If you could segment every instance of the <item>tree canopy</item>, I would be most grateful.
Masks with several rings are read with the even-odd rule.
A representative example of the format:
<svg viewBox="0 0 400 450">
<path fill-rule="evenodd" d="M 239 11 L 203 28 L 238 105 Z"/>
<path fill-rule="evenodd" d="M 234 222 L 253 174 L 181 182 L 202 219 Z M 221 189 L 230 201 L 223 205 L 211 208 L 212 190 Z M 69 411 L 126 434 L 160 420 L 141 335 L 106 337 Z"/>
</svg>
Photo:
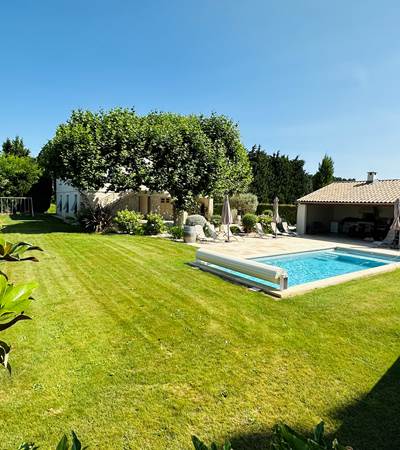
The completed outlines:
<svg viewBox="0 0 400 450">
<path fill-rule="evenodd" d="M 331 157 L 325 155 L 319 165 L 318 170 L 315 174 L 313 178 L 313 190 L 319 189 L 333 182 L 334 180 L 334 163 Z"/>
<path fill-rule="evenodd" d="M 18 136 L 17 136 L 13 139 L 8 138 L 3 142 L 2 146 L 2 150 L 3 154 L 7 156 L 12 155 L 21 157 L 25 157 L 29 156 L 30 152 L 28 148 L 26 148 L 24 144 L 23 139 Z"/>
<path fill-rule="evenodd" d="M 257 195 L 260 202 L 271 203 L 277 195 L 282 203 L 293 203 L 299 198 L 312 190 L 311 181 L 311 176 L 305 171 L 304 166 L 305 162 L 297 157 L 292 159 L 285 155 L 282 155 L 278 152 L 269 154 L 259 146 L 253 146 L 249 153 L 249 157 L 253 172 L 253 181 L 250 187 L 250 191 Z"/>
<path fill-rule="evenodd" d="M 39 156 L 40 163 L 54 177 L 69 181 L 77 188 L 83 190 L 97 190 L 105 186 L 110 190 L 136 190 L 143 184 L 153 191 L 168 191 L 174 199 L 175 206 L 178 210 L 186 208 L 197 196 L 226 192 L 231 193 L 244 191 L 251 180 L 251 169 L 245 148 L 241 143 L 238 127 L 228 118 L 214 114 L 209 117 L 155 112 L 139 117 L 133 110 L 117 108 L 107 112 L 74 111 L 68 121 L 57 128 L 55 136 L 44 147 Z"/>
<path fill-rule="evenodd" d="M 38 165 L 34 159 L 28 156 L 23 157 L 12 155 L 0 155 L 0 196 L 25 196 L 31 188 L 39 179 L 41 171 Z"/>
</svg>

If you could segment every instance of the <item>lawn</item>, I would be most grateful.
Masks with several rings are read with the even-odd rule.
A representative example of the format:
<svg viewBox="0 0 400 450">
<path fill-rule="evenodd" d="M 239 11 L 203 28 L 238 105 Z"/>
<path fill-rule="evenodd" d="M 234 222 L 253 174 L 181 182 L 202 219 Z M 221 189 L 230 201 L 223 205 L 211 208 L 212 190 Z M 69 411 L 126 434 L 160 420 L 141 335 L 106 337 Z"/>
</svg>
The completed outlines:
<svg viewBox="0 0 400 450">
<path fill-rule="evenodd" d="M 13 345 L 12 359 L 13 375 L 1 371 L 0 412 L 1 421 L 0 440 L 1 449 L 16 449 L 22 440 L 34 440 L 47 450 L 63 432 L 72 429 L 93 449 L 191 449 L 190 436 L 195 433 L 205 441 L 231 439 L 235 449 L 268 448 L 262 445 L 276 421 L 282 420 L 306 433 L 323 418 L 329 431 L 357 450 L 390 449 L 400 448 L 399 344 L 400 332 L 400 272 L 394 272 L 321 290 L 291 299 L 279 301 L 194 269 L 186 264 L 194 258 L 194 248 L 157 238 L 116 235 L 87 235 L 48 216 L 21 220 L 4 219 L 7 238 L 14 241 L 22 239 L 45 248 L 39 262 L 8 263 L 2 266 L 13 280 L 35 279 L 41 284 L 29 313 L 35 320 L 20 323 L 1 336 Z"/>
</svg>

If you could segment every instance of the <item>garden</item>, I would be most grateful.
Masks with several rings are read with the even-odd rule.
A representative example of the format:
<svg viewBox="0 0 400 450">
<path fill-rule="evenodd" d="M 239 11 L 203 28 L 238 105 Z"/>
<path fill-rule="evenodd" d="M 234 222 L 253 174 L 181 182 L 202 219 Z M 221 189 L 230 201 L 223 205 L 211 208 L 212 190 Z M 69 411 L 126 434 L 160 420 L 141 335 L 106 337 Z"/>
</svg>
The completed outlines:
<svg viewBox="0 0 400 450">
<path fill-rule="evenodd" d="M 400 313 L 399 272 L 340 285 L 279 302 L 267 296 L 224 281 L 187 265 L 194 257 L 194 248 L 173 241 L 139 235 L 82 233 L 80 228 L 63 223 L 47 214 L 33 218 L 13 217 L 4 219 L 3 237 L 11 242 L 28 242 L 44 250 L 29 252 L 41 261 L 2 261 L 2 269 L 12 283 L 38 282 L 25 312 L 32 320 L 20 321 L 1 333 L 1 339 L 11 345 L 9 360 L 13 370 L 11 376 L 3 369 L 0 414 L 2 418 L 1 448 L 17 449 L 21 443 L 35 442 L 42 448 L 55 448 L 63 434 L 73 429 L 83 444 L 93 448 L 125 449 L 192 448 L 191 436 L 196 435 L 205 445 L 194 439 L 195 447 L 204 449 L 214 441 L 218 447 L 229 441 L 233 449 L 290 448 L 333 448 L 331 442 L 336 437 L 340 443 L 362 450 L 398 448 L 399 404 L 398 318 Z M 287 442 L 303 442 L 301 436 L 312 439 L 302 447 L 288 446 Z M 321 426 L 312 431 L 322 419 L 325 423 L 326 446 L 323 442 Z M 285 423 L 302 435 L 297 435 L 279 423 Z"/>
</svg>

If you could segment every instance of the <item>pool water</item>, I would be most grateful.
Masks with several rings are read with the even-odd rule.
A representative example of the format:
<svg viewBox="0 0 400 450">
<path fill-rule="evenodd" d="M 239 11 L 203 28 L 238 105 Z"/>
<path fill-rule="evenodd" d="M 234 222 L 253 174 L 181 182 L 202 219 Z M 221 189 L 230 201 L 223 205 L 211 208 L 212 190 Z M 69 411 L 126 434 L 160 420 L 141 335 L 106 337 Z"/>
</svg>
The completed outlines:
<svg viewBox="0 0 400 450">
<path fill-rule="evenodd" d="M 368 269 L 379 267 L 397 261 L 399 258 L 382 255 L 375 253 L 364 253 L 339 249 L 329 249 L 327 250 L 298 253 L 268 257 L 255 258 L 254 261 L 270 265 L 277 266 L 286 270 L 288 274 L 288 283 L 289 287 L 295 286 L 328 278 Z"/>
</svg>

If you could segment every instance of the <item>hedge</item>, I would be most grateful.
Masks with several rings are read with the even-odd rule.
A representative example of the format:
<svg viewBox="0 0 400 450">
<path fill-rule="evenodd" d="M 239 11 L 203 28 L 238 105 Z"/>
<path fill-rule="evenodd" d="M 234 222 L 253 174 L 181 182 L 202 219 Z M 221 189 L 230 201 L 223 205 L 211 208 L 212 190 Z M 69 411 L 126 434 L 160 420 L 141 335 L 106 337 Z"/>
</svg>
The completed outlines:
<svg viewBox="0 0 400 450">
<path fill-rule="evenodd" d="M 281 217 L 287 221 L 290 225 L 295 225 L 297 221 L 297 205 L 285 204 L 279 204 L 279 213 Z M 257 208 L 256 215 L 262 215 L 265 210 L 273 210 L 273 204 L 267 203 L 259 203 Z M 221 214 L 223 203 L 214 203 L 214 214 L 220 215 Z"/>
<path fill-rule="evenodd" d="M 290 224 L 295 225 L 297 221 L 297 205 L 279 204 L 279 213 L 280 217 L 286 220 Z M 257 210 L 257 215 L 261 215 L 266 210 L 273 210 L 273 204 L 265 203 L 259 203 Z"/>
</svg>

